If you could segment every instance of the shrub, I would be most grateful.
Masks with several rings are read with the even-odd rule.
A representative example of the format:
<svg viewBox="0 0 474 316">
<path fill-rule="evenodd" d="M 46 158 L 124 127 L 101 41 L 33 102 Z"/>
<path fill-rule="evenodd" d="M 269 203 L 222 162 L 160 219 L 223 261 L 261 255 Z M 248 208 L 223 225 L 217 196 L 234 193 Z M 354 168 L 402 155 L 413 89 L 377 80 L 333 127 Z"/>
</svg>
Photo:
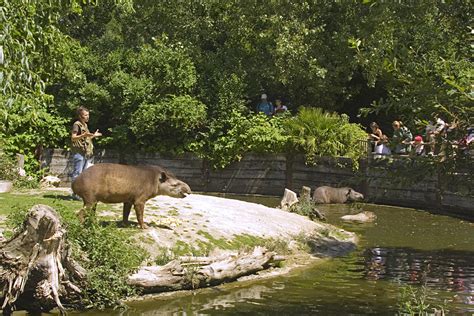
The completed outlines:
<svg viewBox="0 0 474 316">
<path fill-rule="evenodd" d="M 262 153 L 273 153 L 282 151 L 286 144 L 287 138 L 284 133 L 283 128 L 283 117 L 268 118 L 262 114 L 248 116 L 237 110 L 232 110 L 229 117 L 211 122 L 209 129 L 201 134 L 199 140 L 193 143 L 190 148 L 199 156 L 208 160 L 212 168 L 223 168 L 235 161 L 239 161 L 245 153 L 251 152 Z"/>
<path fill-rule="evenodd" d="M 8 156 L 2 151 L 0 151 L 0 179 L 3 180 L 13 180 L 17 177 L 16 166 L 14 159 Z"/>
<path fill-rule="evenodd" d="M 0 151 L 0 180 L 7 180 L 12 181 L 15 188 L 26 189 L 33 189 L 39 187 L 39 179 L 42 174 L 42 170 L 38 171 L 32 170 L 31 166 L 37 161 L 33 159 L 34 161 L 28 164 L 30 170 L 28 177 L 20 176 L 18 171 L 16 159 L 6 154 L 2 151 Z M 25 157 L 28 158 L 28 156 Z"/>
<path fill-rule="evenodd" d="M 319 108 L 313 108 L 301 107 L 297 116 L 285 121 L 285 130 L 289 137 L 290 146 L 299 151 L 305 153 L 307 164 L 316 164 L 316 156 L 345 157 L 352 159 L 357 168 L 357 160 L 366 154 L 365 146 L 362 146 L 362 141 L 367 139 L 367 135 L 361 127 L 357 124 L 349 123 L 349 118 L 346 114 L 339 115 L 336 113 L 326 112 Z"/>
<path fill-rule="evenodd" d="M 75 227 L 70 235 L 70 241 L 76 243 L 80 250 L 86 254 L 88 260 L 80 262 L 88 270 L 88 274 L 84 297 L 86 306 L 101 308 L 112 307 L 120 304 L 119 300 L 125 297 L 135 294 L 135 289 L 127 284 L 127 277 L 136 270 L 146 257 L 146 252 L 142 248 L 138 247 L 130 242 L 130 232 L 113 226 L 109 226 L 103 227 L 92 221 L 89 221 L 88 225 Z"/>
</svg>

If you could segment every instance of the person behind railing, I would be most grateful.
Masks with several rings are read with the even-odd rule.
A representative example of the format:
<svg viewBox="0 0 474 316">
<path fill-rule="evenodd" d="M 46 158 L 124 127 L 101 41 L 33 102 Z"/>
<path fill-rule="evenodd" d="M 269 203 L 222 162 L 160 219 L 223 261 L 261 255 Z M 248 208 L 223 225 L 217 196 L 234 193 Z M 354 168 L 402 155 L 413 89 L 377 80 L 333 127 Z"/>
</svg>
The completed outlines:
<svg viewBox="0 0 474 316">
<path fill-rule="evenodd" d="M 472 144 L 474 144 L 474 127 L 469 127 L 468 129 L 467 127 L 467 132 L 465 136 L 460 140 L 458 142 L 458 149 L 459 149 L 461 153 L 468 155 L 470 150 L 471 147 L 472 149 Z"/>
<path fill-rule="evenodd" d="M 425 154 L 425 144 L 423 141 L 423 140 L 422 136 L 418 135 L 417 135 L 411 143 L 413 145 L 413 149 L 412 154 L 418 156 L 424 156 Z"/>
<path fill-rule="evenodd" d="M 411 131 L 400 121 L 393 121 L 392 125 L 394 132 L 391 142 L 391 146 L 395 149 L 392 151 L 396 154 L 410 154 L 412 147 L 411 142 L 413 137 Z"/>
<path fill-rule="evenodd" d="M 278 97 L 275 101 L 275 105 L 274 114 L 277 115 L 286 112 L 288 110 L 287 106 L 283 104 L 281 99 L 279 98 Z"/>
<path fill-rule="evenodd" d="M 384 155 L 390 154 L 390 150 L 387 145 L 388 141 L 388 138 L 383 133 L 379 126 L 376 122 L 372 122 L 370 125 L 372 132 L 369 136 L 371 141 L 374 145 L 374 154 L 379 155 L 383 154 Z"/>
<path fill-rule="evenodd" d="M 259 113 L 263 113 L 268 116 L 272 116 L 274 112 L 274 107 L 272 103 L 268 101 L 267 93 L 266 95 L 265 93 L 261 95 L 261 100 L 258 104 L 256 108 L 256 112 Z"/>
<path fill-rule="evenodd" d="M 391 150 L 389 146 L 389 140 L 387 136 L 388 135 L 383 134 L 379 142 L 380 143 L 379 148 L 379 153 L 382 155 L 391 155 Z"/>
<path fill-rule="evenodd" d="M 432 156 L 436 154 L 436 143 L 440 141 L 445 137 L 447 125 L 444 120 L 441 119 L 437 113 L 433 116 L 434 120 L 429 122 L 426 128 L 426 137 L 429 147 L 428 155 Z"/>
</svg>

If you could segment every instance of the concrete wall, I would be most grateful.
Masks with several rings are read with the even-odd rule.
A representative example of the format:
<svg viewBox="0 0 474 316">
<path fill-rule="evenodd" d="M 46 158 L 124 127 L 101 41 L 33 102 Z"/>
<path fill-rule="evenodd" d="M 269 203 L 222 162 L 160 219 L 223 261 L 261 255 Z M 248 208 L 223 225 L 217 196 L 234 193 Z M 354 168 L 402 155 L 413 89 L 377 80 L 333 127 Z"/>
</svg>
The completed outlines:
<svg viewBox="0 0 474 316">
<path fill-rule="evenodd" d="M 350 186 L 364 194 L 369 202 L 427 209 L 436 209 L 468 217 L 474 218 L 474 196 L 464 196 L 455 192 L 448 192 L 440 193 L 436 176 L 432 175 L 421 182 L 409 185 L 405 183 L 397 183 L 384 167 L 377 167 L 366 160 L 362 161 L 359 171 L 355 172 L 352 168 L 350 160 L 342 158 L 336 159 L 321 159 L 317 166 L 306 166 L 303 156 L 297 156 L 289 160 L 283 155 L 263 155 L 249 154 L 239 161 L 222 170 L 212 170 L 208 167 L 206 162 L 192 154 L 188 154 L 178 157 L 169 157 L 157 154 L 136 153 L 132 154 L 124 154 L 113 151 L 101 151 L 95 157 L 95 163 L 102 163 L 107 162 L 133 164 L 155 164 L 164 167 L 189 184 L 193 191 L 202 192 L 212 192 L 282 196 L 285 188 L 289 188 L 297 192 L 305 185 L 313 189 L 321 185 L 336 186 Z M 49 150 L 44 153 L 42 163 L 43 167 L 49 168 L 49 173 L 59 176 L 65 185 L 69 184 L 72 167 L 72 161 L 68 152 L 60 150 Z"/>
</svg>

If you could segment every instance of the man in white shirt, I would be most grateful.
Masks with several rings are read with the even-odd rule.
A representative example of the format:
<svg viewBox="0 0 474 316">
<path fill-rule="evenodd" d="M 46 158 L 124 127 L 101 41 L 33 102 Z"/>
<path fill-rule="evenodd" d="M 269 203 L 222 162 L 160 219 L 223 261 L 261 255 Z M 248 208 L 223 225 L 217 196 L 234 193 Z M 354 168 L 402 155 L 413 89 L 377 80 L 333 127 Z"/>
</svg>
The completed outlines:
<svg viewBox="0 0 474 316">
<path fill-rule="evenodd" d="M 429 152 L 427 153 L 430 155 L 434 155 L 435 151 L 436 141 L 438 137 L 443 136 L 446 130 L 446 125 L 445 121 L 441 119 L 438 115 L 439 114 L 435 114 L 434 119 L 435 117 L 436 123 L 434 123 L 430 121 L 426 128 L 426 137 L 428 141 Z"/>
</svg>

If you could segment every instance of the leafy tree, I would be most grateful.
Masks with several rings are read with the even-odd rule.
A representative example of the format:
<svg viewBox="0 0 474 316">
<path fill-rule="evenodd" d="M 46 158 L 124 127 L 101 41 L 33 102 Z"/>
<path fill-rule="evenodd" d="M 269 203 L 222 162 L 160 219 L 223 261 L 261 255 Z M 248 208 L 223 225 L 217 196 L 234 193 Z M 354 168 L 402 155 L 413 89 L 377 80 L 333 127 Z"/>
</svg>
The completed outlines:
<svg viewBox="0 0 474 316">
<path fill-rule="evenodd" d="M 168 152 L 179 153 L 184 151 L 195 134 L 197 130 L 205 120 L 206 116 L 206 109 L 205 105 L 189 96 L 169 96 L 164 100 L 155 104 L 142 104 L 138 110 L 133 113 L 130 122 L 130 128 L 138 140 L 139 144 L 143 145 L 150 150 L 156 150 L 162 152 Z"/>
<path fill-rule="evenodd" d="M 53 95 L 47 93 L 47 87 L 54 84 L 55 80 L 60 76 L 56 73 L 64 71 L 65 76 L 69 70 L 68 63 L 73 48 L 77 47 L 76 42 L 60 31 L 58 27 L 59 20 L 64 16 L 70 13 L 80 14 L 82 7 L 88 5 L 90 1 L 59 1 L 53 2 L 41 0 L 37 1 L 5 1 L 0 8 L 0 17 L 3 28 L 1 48 L 2 54 L 0 80 L 0 88 L 2 92 L 0 96 L 0 135 L 4 140 L 3 145 L 6 153 L 22 153 L 26 155 L 26 171 L 33 171 L 37 165 L 34 158 L 34 149 L 46 146 L 54 147 L 64 139 L 68 133 L 65 124 L 68 119 L 61 116 L 61 112 L 55 107 Z M 129 1 L 116 1 L 125 4 Z"/>
<path fill-rule="evenodd" d="M 469 59 L 470 49 L 467 44 L 469 36 L 468 23 L 472 6 L 469 2 L 458 2 L 440 3 L 433 1 L 412 3 L 372 3 L 361 18 L 358 38 L 352 40 L 352 44 L 357 53 L 357 59 L 371 86 L 382 80 L 388 93 L 387 98 L 374 103 L 369 108 L 363 109 L 364 113 L 371 112 L 389 111 L 402 118 L 409 124 L 413 125 L 420 119 L 430 119 L 433 112 L 442 113 L 449 122 L 455 120 L 469 124 L 472 117 L 472 98 L 469 94 L 469 76 L 472 82 L 472 63 Z"/>
</svg>

